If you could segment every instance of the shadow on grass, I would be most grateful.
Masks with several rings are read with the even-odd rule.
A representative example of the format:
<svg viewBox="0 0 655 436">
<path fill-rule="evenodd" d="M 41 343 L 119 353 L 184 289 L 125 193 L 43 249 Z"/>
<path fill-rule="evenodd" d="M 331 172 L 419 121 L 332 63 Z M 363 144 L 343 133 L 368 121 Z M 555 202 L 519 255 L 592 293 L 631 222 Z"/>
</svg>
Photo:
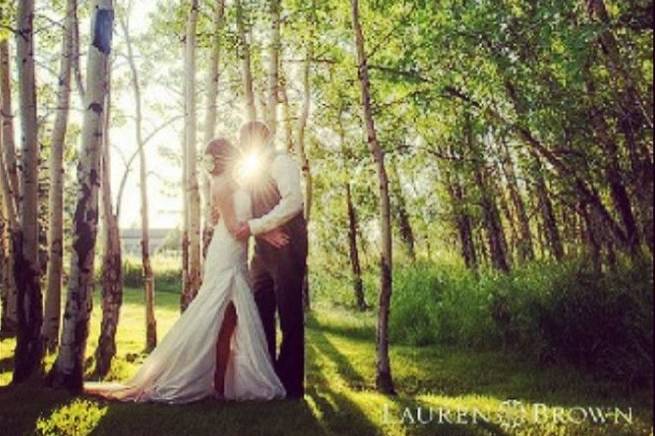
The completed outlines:
<svg viewBox="0 0 655 436">
<path fill-rule="evenodd" d="M 360 434 L 364 435 L 381 434 L 381 430 L 370 419 L 357 403 L 353 401 L 345 394 L 346 390 L 334 380 L 330 380 L 322 371 L 311 371 L 307 378 L 307 395 L 314 404 L 322 417 L 322 422 L 328 432 L 335 434 Z M 320 355 L 330 358 L 334 357 L 338 359 L 341 355 L 335 356 L 336 349 L 326 341 L 322 341 L 320 345 L 312 344 L 307 345 L 307 357 L 311 367 L 315 367 Z M 344 367 L 339 367 L 340 374 L 348 374 L 355 379 L 361 378 L 357 373 L 346 361 L 339 360 Z"/>
<path fill-rule="evenodd" d="M 600 383 L 570 366 L 541 367 L 523 356 L 495 351 L 482 351 L 441 347 L 421 347 L 393 346 L 391 359 L 394 369 L 395 383 L 400 395 L 387 398 L 401 411 L 408 409 L 415 414 L 419 407 L 425 411 L 439 404 L 414 398 L 421 394 L 432 394 L 443 397 L 447 404 L 458 404 L 470 408 L 479 402 L 490 402 L 486 407 L 497 408 L 496 402 L 501 402 L 511 399 L 526 403 L 538 403 L 553 407 L 602 407 L 606 405 L 634 409 L 635 425 L 632 429 L 639 429 L 652 420 L 652 391 L 648 389 L 637 392 L 625 392 L 620 384 L 609 382 Z M 327 325 L 319 317 L 311 317 L 308 325 L 311 329 L 311 341 L 319 353 L 329 359 L 336 368 L 336 373 L 354 391 L 373 391 L 375 348 L 374 334 L 364 340 L 357 335 L 348 336 L 349 325 L 343 326 Z M 412 434 L 487 434 L 504 435 L 506 430 L 496 423 L 480 419 L 474 424 L 471 415 L 463 415 L 463 420 L 470 424 L 404 425 L 404 430 Z M 370 365 L 367 364 L 366 354 L 370 356 Z M 607 435 L 614 429 L 607 429 Z"/>
<path fill-rule="evenodd" d="M 40 420 L 47 434 L 136 435 L 175 435 L 179 434 L 208 435 L 220 434 L 225 435 L 263 434 L 276 436 L 297 435 L 319 436 L 328 433 L 317 418 L 308 401 L 281 400 L 268 402 L 221 402 L 211 399 L 184 405 L 171 405 L 152 403 L 124 403 L 99 399 L 89 395 L 75 396 L 64 390 L 58 390 L 36 386 L 21 385 L 0 387 L 0 435 L 40 434 L 36 425 Z"/>
<path fill-rule="evenodd" d="M 628 389 L 621 383 L 598 380 L 569 365 L 545 365 L 534 362 L 529 358 L 516 352 L 508 352 L 440 346 L 418 347 L 400 344 L 392 344 L 391 357 L 396 385 L 401 393 L 409 396 L 432 394 L 456 397 L 471 395 L 480 395 L 502 400 L 519 399 L 525 402 L 544 403 L 553 406 L 574 407 L 572 406 L 607 404 L 610 399 L 612 405 L 623 406 L 652 405 L 652 388 Z M 324 319 L 312 315 L 307 319 L 312 338 L 336 360 L 341 375 L 352 382 L 352 388 L 356 390 L 366 385 L 373 390 L 374 369 L 356 365 L 365 371 L 366 377 L 356 374 L 351 363 L 357 356 L 340 355 L 329 350 L 333 348 L 331 338 L 338 336 L 370 354 L 370 362 L 374 362 L 375 331 L 365 325 L 353 325 L 349 322 L 339 322 L 338 317 Z"/>
<path fill-rule="evenodd" d="M 314 314 L 310 314 L 307 319 L 307 327 L 311 329 L 319 330 L 323 332 L 344 336 L 355 339 L 370 340 L 374 340 L 376 333 L 374 324 L 363 322 L 359 322 L 351 324 L 347 323 L 325 323 L 320 321 Z"/>
<path fill-rule="evenodd" d="M 352 364 L 350 359 L 336 348 L 322 330 L 316 329 L 312 335 L 312 343 L 307 344 L 308 359 L 310 361 L 310 368 L 313 367 L 312 363 L 317 361 L 317 354 L 320 354 L 330 359 L 335 365 L 338 373 L 343 379 L 348 381 L 348 385 L 355 390 L 361 390 L 367 388 L 367 383 L 365 378 L 355 368 Z"/>
<path fill-rule="evenodd" d="M 387 410 L 384 406 L 374 405 L 382 424 L 403 428 L 408 434 L 425 435 L 441 434 L 446 435 L 506 435 L 505 431 L 496 424 L 480 420 L 476 422 L 472 416 L 465 414 L 461 419 L 469 422 L 467 425 L 438 421 L 438 412 L 435 411 L 430 422 L 419 423 L 416 418 L 419 407 L 425 413 L 431 410 L 431 406 L 410 397 L 396 395 L 383 397 L 392 403 Z M 339 434 L 383 434 L 383 429 L 380 424 L 374 424 L 363 412 L 360 406 L 343 394 L 330 387 L 339 385 L 334 380 L 328 381 L 322 371 L 312 371 L 309 378 L 310 386 L 308 392 L 323 414 L 325 422 L 330 431 Z M 313 341 L 307 348 L 310 365 L 316 363 L 321 354 L 335 365 L 337 373 L 352 391 L 372 390 L 373 386 L 367 386 L 366 380 L 353 366 L 350 359 L 336 348 L 324 334 L 322 329 L 313 331 Z M 403 412 L 407 413 L 413 417 L 403 419 Z"/>
<path fill-rule="evenodd" d="M 67 391 L 49 389 L 36 384 L 26 384 L 18 386 L 11 385 L 0 387 L 0 434 L 13 435 L 34 434 L 37 420 L 41 416 L 45 416 L 74 399 Z"/>
<path fill-rule="evenodd" d="M 13 357 L 7 357 L 0 359 L 0 373 L 3 372 L 13 372 Z"/>
<path fill-rule="evenodd" d="M 282 400 L 267 402 L 248 401 L 244 402 L 221 402 L 211 399 L 201 401 L 185 405 L 172 405 L 148 403 L 132 403 L 102 402 L 108 408 L 93 431 L 93 435 L 163 435 L 178 434 L 211 435 L 217 434 L 226 435 L 263 434 L 276 436 L 291 435 L 321 435 L 326 433 L 323 427 L 318 421 L 306 401 L 296 401 Z"/>
</svg>

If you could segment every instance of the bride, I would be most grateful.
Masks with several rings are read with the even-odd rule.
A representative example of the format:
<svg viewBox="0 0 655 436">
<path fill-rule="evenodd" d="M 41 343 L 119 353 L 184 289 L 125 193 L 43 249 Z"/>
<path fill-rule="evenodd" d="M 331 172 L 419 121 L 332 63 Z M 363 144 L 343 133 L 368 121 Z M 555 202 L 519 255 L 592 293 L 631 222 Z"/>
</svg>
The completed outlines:
<svg viewBox="0 0 655 436">
<path fill-rule="evenodd" d="M 204 161 L 212 178 L 212 195 L 220 216 L 207 252 L 202 285 L 196 296 L 160 343 L 145 360 L 135 375 L 125 383 L 88 382 L 84 384 L 84 391 L 90 394 L 123 401 L 185 403 L 211 396 L 221 399 L 247 400 L 281 398 L 285 396 L 285 391 L 273 368 L 260 318 L 248 280 L 247 257 L 247 241 L 238 241 L 233 235 L 239 223 L 247 220 L 252 212 L 249 193 L 237 185 L 235 164 L 239 151 L 225 139 L 215 139 L 207 146 Z M 289 238 L 279 230 L 266 235 L 264 240 L 277 247 L 285 245 Z"/>
</svg>

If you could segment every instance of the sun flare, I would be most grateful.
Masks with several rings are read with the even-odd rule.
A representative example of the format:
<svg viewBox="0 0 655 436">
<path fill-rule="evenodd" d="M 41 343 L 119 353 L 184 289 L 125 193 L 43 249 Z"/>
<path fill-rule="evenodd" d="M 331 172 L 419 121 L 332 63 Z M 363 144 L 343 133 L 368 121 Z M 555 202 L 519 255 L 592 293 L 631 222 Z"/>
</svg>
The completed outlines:
<svg viewBox="0 0 655 436">
<path fill-rule="evenodd" d="M 261 161 L 260 156 L 256 153 L 252 152 L 242 156 L 239 160 L 237 166 L 237 179 L 243 183 L 248 183 L 253 181 L 256 177 L 261 166 Z"/>
<path fill-rule="evenodd" d="M 256 172 L 260 165 L 260 160 L 257 155 L 253 153 L 246 156 L 243 161 L 242 168 L 243 174 L 249 177 Z"/>
</svg>

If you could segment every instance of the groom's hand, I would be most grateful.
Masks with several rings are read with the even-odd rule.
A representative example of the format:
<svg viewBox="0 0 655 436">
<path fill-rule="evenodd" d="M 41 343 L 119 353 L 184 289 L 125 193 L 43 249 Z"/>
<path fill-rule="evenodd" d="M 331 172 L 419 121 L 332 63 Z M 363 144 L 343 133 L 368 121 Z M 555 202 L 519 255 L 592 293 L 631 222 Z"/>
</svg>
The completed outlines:
<svg viewBox="0 0 655 436">
<path fill-rule="evenodd" d="M 263 239 L 271 245 L 276 248 L 281 248 L 288 244 L 290 239 L 286 233 L 281 230 L 281 228 L 277 228 L 261 235 L 262 239 Z"/>
<path fill-rule="evenodd" d="M 248 223 L 241 223 L 238 227 L 235 237 L 239 240 L 244 240 L 248 238 L 251 234 L 251 231 L 249 226 Z"/>
</svg>

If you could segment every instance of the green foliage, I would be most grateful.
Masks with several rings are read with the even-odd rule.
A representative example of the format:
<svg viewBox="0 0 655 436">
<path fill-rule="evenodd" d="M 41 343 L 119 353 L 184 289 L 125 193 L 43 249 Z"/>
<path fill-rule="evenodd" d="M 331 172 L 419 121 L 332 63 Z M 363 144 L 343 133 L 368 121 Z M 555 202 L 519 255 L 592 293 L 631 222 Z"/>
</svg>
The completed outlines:
<svg viewBox="0 0 655 436">
<path fill-rule="evenodd" d="M 399 270 L 395 275 L 390 331 L 392 336 L 392 341 L 401 341 L 420 346 L 437 343 L 450 345 L 454 344 L 471 346 L 483 344 L 490 339 L 487 334 L 492 323 L 486 307 L 487 296 L 479 286 L 474 274 L 459 267 L 448 269 L 425 264 Z"/>
<path fill-rule="evenodd" d="M 174 292 L 181 293 L 181 262 L 177 257 L 155 256 L 151 260 L 153 270 L 155 274 L 155 281 L 156 291 Z M 143 287 L 143 278 L 141 260 L 139 257 L 128 256 L 123 258 L 123 267 L 124 287 L 142 289 Z"/>
<path fill-rule="evenodd" d="M 51 415 L 39 417 L 36 423 L 36 434 L 45 436 L 58 435 L 78 435 L 89 434 L 103 416 L 107 411 L 107 406 L 103 407 L 92 401 L 82 400 L 78 399 L 65 406 L 55 410 Z"/>
<path fill-rule="evenodd" d="M 0 41 L 11 38 L 15 23 L 16 5 L 14 2 L 4 1 L 0 3 Z"/>
<path fill-rule="evenodd" d="M 452 345 L 490 349 L 501 347 L 518 350 L 543 363 L 570 363 L 608 379 L 618 379 L 632 384 L 652 381 L 652 350 L 653 297 L 652 266 L 624 264 L 616 270 L 602 275 L 589 272 L 583 264 L 570 262 L 562 264 L 537 263 L 518 269 L 507 275 L 484 273 L 478 278 L 472 273 L 455 267 L 447 268 L 431 265 L 422 265 L 402 270 L 396 273 L 390 331 L 393 341 L 422 346 L 430 344 Z"/>
<path fill-rule="evenodd" d="M 355 300 L 350 266 L 347 262 L 347 252 L 344 248 L 343 255 L 329 260 L 323 256 L 310 257 L 309 276 L 311 297 L 316 305 L 321 306 L 344 308 L 355 310 Z M 366 268 L 363 272 L 364 289 L 366 301 L 373 303 L 377 298 L 377 288 L 379 280 L 373 265 L 374 259 L 372 259 L 370 268 Z M 333 250 L 342 249 L 338 244 L 330 244 Z"/>
<path fill-rule="evenodd" d="M 532 302 L 535 306 L 532 311 L 539 321 L 540 330 L 543 343 L 547 348 L 542 351 L 542 356 L 553 358 L 561 357 L 582 367 L 599 371 L 602 375 L 626 381 L 631 384 L 652 381 L 653 367 L 653 292 L 652 269 L 645 265 L 640 268 L 623 267 L 604 276 L 598 276 L 582 270 L 573 270 L 567 275 L 554 276 L 544 300 Z"/>
</svg>

